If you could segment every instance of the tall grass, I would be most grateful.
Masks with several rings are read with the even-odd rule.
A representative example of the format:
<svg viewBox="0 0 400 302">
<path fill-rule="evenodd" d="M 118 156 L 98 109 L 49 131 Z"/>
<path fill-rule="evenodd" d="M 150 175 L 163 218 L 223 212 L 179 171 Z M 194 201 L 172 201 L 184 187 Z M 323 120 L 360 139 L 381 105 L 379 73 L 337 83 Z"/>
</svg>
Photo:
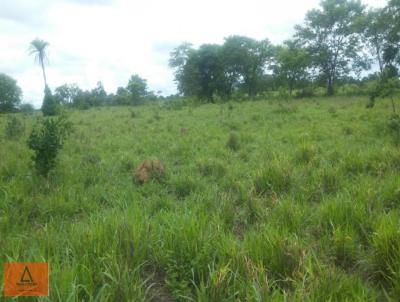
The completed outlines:
<svg viewBox="0 0 400 302">
<path fill-rule="evenodd" d="M 140 106 L 133 111 L 128 107 L 97 108 L 68 112 L 75 129 L 60 152 L 58 164 L 47 179 L 35 175 L 26 142 L 37 114 L 16 116 L 26 128 L 14 137 L 7 136 L 8 118 L 0 116 L 0 276 L 3 276 L 3 261 L 47 261 L 50 265 L 50 297 L 21 299 L 15 301 L 314 301 L 396 301 L 400 295 L 400 219 L 399 180 L 400 154 L 384 119 L 389 113 L 383 100 L 371 110 L 365 109 L 365 98 L 296 100 L 296 104 L 273 101 L 232 102 L 227 105 L 211 104 L 196 106 L 191 103 Z M 158 158 L 165 168 L 165 181 L 140 184 L 131 180 L 135 170 L 145 159 Z"/>
</svg>

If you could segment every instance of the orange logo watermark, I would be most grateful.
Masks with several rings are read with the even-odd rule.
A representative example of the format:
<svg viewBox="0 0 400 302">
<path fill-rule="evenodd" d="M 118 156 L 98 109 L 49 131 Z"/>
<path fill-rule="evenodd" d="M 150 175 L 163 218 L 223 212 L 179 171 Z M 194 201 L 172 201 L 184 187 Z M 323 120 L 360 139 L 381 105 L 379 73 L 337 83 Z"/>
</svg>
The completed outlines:
<svg viewBox="0 0 400 302">
<path fill-rule="evenodd" d="M 48 296 L 49 271 L 48 267 L 48 263 L 25 263 L 11 262 L 9 263 L 5 263 L 4 272 L 4 296 Z"/>
</svg>

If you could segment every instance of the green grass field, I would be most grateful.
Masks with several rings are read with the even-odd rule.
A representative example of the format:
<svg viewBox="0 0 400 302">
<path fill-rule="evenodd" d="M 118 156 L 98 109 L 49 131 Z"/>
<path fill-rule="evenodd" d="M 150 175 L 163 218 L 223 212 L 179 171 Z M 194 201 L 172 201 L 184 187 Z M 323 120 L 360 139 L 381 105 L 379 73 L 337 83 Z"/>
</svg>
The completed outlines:
<svg viewBox="0 0 400 302">
<path fill-rule="evenodd" d="M 391 111 L 389 102 L 380 101 L 374 109 L 365 109 L 366 99 L 336 99 L 317 100 L 233 102 L 222 104 L 168 106 L 156 104 L 138 107 L 105 107 L 82 111 L 68 111 L 74 130 L 60 154 L 57 167 L 47 179 L 36 176 L 26 142 L 36 117 L 17 114 L 25 123 L 24 135 L 14 140 L 4 138 L 6 116 L 0 116 L 0 273 L 3 279 L 3 261 L 50 262 L 50 296 L 39 301 L 397 301 L 400 294 L 400 150 L 387 127 L 387 119 Z M 134 170 L 145 160 L 158 158 L 166 168 L 165 178 L 140 185 L 133 180 Z"/>
</svg>

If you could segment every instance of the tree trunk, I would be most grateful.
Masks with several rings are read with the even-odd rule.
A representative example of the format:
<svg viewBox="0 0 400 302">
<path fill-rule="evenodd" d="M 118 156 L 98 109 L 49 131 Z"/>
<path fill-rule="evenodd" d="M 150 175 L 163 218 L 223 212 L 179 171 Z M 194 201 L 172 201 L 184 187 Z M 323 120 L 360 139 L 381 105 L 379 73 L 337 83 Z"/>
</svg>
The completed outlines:
<svg viewBox="0 0 400 302">
<path fill-rule="evenodd" d="M 334 81 L 332 77 L 330 75 L 328 78 L 327 93 L 328 96 L 333 96 L 334 94 Z"/>
<path fill-rule="evenodd" d="M 41 60 L 41 64 L 43 75 L 44 80 L 45 84 L 45 89 L 47 86 L 47 82 L 45 70 L 44 64 L 43 60 Z"/>
</svg>

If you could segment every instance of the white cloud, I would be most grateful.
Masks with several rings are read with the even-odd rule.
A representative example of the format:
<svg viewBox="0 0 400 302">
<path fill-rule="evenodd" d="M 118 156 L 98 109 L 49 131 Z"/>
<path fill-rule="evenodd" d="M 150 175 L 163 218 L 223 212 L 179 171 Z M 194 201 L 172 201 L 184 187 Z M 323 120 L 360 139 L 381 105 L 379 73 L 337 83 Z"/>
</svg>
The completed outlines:
<svg viewBox="0 0 400 302">
<path fill-rule="evenodd" d="M 154 0 L 141 1 L 131 0 L 1 0 L 0 19 L 0 40 L 3 44 L 0 51 L 0 72 L 4 72 L 17 79 L 24 92 L 24 100 L 39 106 L 43 95 L 43 82 L 40 67 L 34 64 L 33 57 L 29 56 L 27 51 L 30 41 L 37 37 L 44 39 L 50 43 L 49 52 L 50 64 L 47 69 L 49 85 L 54 88 L 64 83 L 76 83 L 85 90 L 94 87 L 97 81 L 102 81 L 108 92 L 114 92 L 118 86 L 125 86 L 130 76 L 135 73 L 147 79 L 151 90 L 162 90 L 164 94 L 175 93 L 172 70 L 168 67 L 169 52 L 183 41 L 188 41 L 198 45 L 204 43 L 222 43 L 224 37 L 235 34 L 245 35 L 259 39 L 269 38 L 273 43 L 279 43 L 293 35 L 293 25 L 302 22 L 307 10 L 318 6 L 319 0 L 245 0 L 204 0 L 200 1 L 188 0 L 172 0 L 168 1 Z M 366 3 L 376 6 L 382 6 L 386 3 L 381 0 L 367 0 Z"/>
</svg>

